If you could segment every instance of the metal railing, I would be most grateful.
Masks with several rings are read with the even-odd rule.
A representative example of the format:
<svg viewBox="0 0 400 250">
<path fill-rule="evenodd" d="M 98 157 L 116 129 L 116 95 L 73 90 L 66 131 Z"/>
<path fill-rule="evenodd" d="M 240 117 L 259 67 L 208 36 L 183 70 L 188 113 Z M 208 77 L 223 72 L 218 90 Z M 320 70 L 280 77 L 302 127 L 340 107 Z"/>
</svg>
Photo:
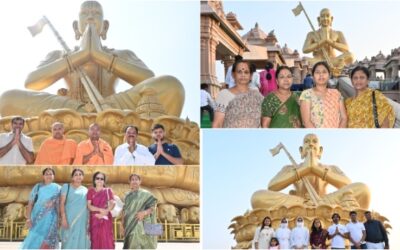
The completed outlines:
<svg viewBox="0 0 400 250">
<path fill-rule="evenodd" d="M 200 224 L 181 224 L 169 223 L 165 222 L 163 225 L 164 230 L 164 234 L 158 237 L 158 242 L 200 242 Z M 28 230 L 25 226 L 25 222 L 21 221 L 17 222 L 12 221 L 7 223 L 3 222 L 0 222 L 0 241 L 22 241 L 28 233 Z M 114 238 L 117 242 L 123 240 L 123 236 L 120 231 L 120 221 L 115 218 L 114 223 Z"/>
</svg>

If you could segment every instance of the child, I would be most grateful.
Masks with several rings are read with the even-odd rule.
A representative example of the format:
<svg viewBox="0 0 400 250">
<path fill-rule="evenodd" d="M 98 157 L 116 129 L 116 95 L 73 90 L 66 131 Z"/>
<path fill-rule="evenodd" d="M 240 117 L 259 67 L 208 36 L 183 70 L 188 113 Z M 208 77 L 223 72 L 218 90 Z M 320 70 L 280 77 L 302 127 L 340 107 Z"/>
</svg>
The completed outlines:
<svg viewBox="0 0 400 250">
<path fill-rule="evenodd" d="M 279 242 L 277 238 L 276 237 L 272 237 L 270 241 L 270 245 L 269 249 L 280 249 L 279 244 Z"/>
</svg>

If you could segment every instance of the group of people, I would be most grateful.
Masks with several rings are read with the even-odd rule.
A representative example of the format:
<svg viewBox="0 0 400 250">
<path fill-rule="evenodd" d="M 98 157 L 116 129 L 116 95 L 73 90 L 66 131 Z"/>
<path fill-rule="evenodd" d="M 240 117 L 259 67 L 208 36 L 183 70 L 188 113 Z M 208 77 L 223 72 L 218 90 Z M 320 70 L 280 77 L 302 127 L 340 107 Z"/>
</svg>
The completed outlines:
<svg viewBox="0 0 400 250">
<path fill-rule="evenodd" d="M 82 183 L 84 176 L 84 170 L 77 168 L 71 172 L 71 182 L 61 186 L 54 183 L 55 171 L 51 168 L 46 168 L 42 171 L 43 177 L 43 182 L 36 184 L 30 193 L 26 216 L 26 222 L 29 232 L 22 244 L 20 249 L 58 249 L 60 242 L 62 249 L 115 249 L 113 222 L 111 211 L 115 205 L 114 195 L 112 189 L 106 186 L 106 175 L 101 172 L 97 172 L 93 175 L 92 182 L 93 187 L 87 189 Z M 153 194 L 140 188 L 141 176 L 132 173 L 129 177 L 130 190 L 125 197 L 125 201 L 122 211 L 122 222 L 120 230 L 124 236 L 124 249 L 154 249 L 158 246 L 156 236 L 145 234 L 144 223 L 154 224 L 157 220 L 155 215 L 157 200 Z M 62 232 L 59 234 L 59 227 Z"/>
<path fill-rule="evenodd" d="M 239 60 L 232 65 L 232 77 L 235 83 L 233 87 L 221 91 L 218 95 L 216 101 L 214 119 L 212 126 L 216 128 L 302 128 L 389 128 L 394 126 L 395 118 L 394 110 L 384 95 L 378 91 L 368 88 L 369 70 L 362 66 L 357 66 L 351 71 L 350 78 L 356 92 L 355 96 L 345 100 L 337 89 L 332 89 L 328 87 L 331 71 L 329 65 L 323 61 L 315 63 L 312 69 L 312 74 L 314 86 L 303 91 L 299 94 L 290 90 L 293 83 L 293 75 L 291 69 L 287 66 L 279 66 L 275 73 L 277 88 L 264 97 L 258 89 L 251 87 L 252 72 L 250 62 Z"/>
<path fill-rule="evenodd" d="M 330 245 L 331 249 L 345 249 L 346 245 L 346 239 L 348 239 L 352 249 L 389 249 L 389 244 L 386 230 L 380 221 L 372 219 L 370 210 L 364 213 L 366 220 L 363 224 L 357 220 L 357 212 L 351 210 L 350 215 L 350 222 L 345 225 L 340 223 L 341 216 L 337 213 L 332 214 L 332 220 L 333 224 L 326 229 L 323 228 L 321 221 L 317 217 L 312 221 L 311 232 L 304 225 L 304 220 L 301 216 L 296 218 L 296 226 L 290 230 L 288 226 L 288 221 L 285 217 L 281 220 L 280 227 L 274 230 L 271 225 L 272 221 L 270 217 L 265 217 L 262 222 L 261 226 L 256 228 L 253 241 L 253 248 L 258 249 L 308 249 L 310 245 L 312 249 L 327 249 L 327 240 L 331 240 Z"/>
<path fill-rule="evenodd" d="M 89 126 L 88 134 L 89 139 L 81 141 L 78 145 L 73 139 L 67 139 L 64 134 L 64 123 L 56 122 L 52 124 L 52 137 L 46 139 L 42 143 L 35 159 L 33 151 L 33 144 L 31 138 L 22 133 L 25 121 L 22 117 L 14 117 L 11 121 L 12 132 L 0 134 L 0 165 L 26 164 L 45 165 L 115 165 L 119 166 L 126 165 L 180 165 L 184 163 L 178 147 L 174 144 L 167 143 L 164 139 L 165 130 L 162 124 L 155 124 L 152 128 L 152 135 L 154 143 L 148 147 L 137 143 L 137 137 L 139 132 L 138 127 L 129 124 L 125 129 L 125 142 L 117 147 L 114 154 L 112 147 L 104 140 L 100 138 L 101 129 L 99 125 L 94 123 Z"/>
</svg>

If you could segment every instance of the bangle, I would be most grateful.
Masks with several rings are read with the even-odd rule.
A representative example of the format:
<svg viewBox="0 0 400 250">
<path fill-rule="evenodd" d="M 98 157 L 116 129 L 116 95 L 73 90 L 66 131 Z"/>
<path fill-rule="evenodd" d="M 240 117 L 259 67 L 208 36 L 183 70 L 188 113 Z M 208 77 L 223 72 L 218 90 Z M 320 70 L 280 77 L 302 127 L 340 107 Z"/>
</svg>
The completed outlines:
<svg viewBox="0 0 400 250">
<path fill-rule="evenodd" d="M 324 182 L 326 180 L 326 176 L 329 170 L 328 168 L 325 168 L 324 172 L 325 171 L 323 176 L 322 179 Z"/>
<path fill-rule="evenodd" d="M 107 70 L 112 73 L 113 71 L 114 66 L 115 62 L 116 55 L 113 54 L 113 56 L 111 60 L 110 64 Z"/>
<path fill-rule="evenodd" d="M 296 168 L 293 168 L 293 169 L 295 172 L 296 181 L 299 181 L 300 179 L 298 172 Z"/>
<path fill-rule="evenodd" d="M 72 61 L 71 63 L 70 59 L 68 55 L 65 55 L 65 58 L 67 62 L 68 68 L 68 72 L 69 74 L 73 72 L 74 70 L 73 71 Z"/>
</svg>

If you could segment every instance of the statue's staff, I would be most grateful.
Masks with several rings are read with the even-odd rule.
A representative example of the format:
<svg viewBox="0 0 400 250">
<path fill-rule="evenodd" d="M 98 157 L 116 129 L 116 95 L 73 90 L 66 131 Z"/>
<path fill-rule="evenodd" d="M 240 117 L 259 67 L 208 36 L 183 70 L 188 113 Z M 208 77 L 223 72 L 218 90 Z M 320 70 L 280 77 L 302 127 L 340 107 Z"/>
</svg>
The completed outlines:
<svg viewBox="0 0 400 250">
<path fill-rule="evenodd" d="M 307 190 L 310 195 L 311 198 L 315 205 L 319 205 L 321 200 L 321 199 L 318 194 L 310 183 L 308 179 L 303 177 L 302 176 L 300 180 L 304 183 Z M 294 168 L 299 168 L 298 164 L 296 163 L 294 159 L 291 155 L 287 150 L 285 146 L 281 143 L 280 143 L 274 148 L 269 150 L 271 151 L 272 156 L 279 154 L 280 150 L 283 149 L 291 162 Z"/>
<path fill-rule="evenodd" d="M 301 2 L 300 1 L 298 5 L 296 8 L 292 9 L 292 13 L 293 12 L 295 16 L 297 16 L 301 14 L 301 12 L 305 12 L 304 13 L 312 29 L 316 36 L 316 38 L 319 38 L 321 42 L 322 39 L 318 34 L 315 29 L 310 19 L 303 6 Z M 334 68 L 332 62 L 331 62 L 327 52 L 324 47 L 323 45 L 321 48 L 324 57 L 328 64 L 332 69 Z"/>
<path fill-rule="evenodd" d="M 44 26 L 48 24 L 50 28 L 53 32 L 59 42 L 67 53 L 66 59 L 69 66 L 72 70 L 77 72 L 86 91 L 97 112 L 103 111 L 103 108 L 100 103 L 103 103 L 103 97 L 94 85 L 89 76 L 79 67 L 74 68 L 67 55 L 72 52 L 58 32 L 45 15 L 34 25 L 27 28 L 33 36 L 34 36 L 41 32 Z"/>
</svg>

